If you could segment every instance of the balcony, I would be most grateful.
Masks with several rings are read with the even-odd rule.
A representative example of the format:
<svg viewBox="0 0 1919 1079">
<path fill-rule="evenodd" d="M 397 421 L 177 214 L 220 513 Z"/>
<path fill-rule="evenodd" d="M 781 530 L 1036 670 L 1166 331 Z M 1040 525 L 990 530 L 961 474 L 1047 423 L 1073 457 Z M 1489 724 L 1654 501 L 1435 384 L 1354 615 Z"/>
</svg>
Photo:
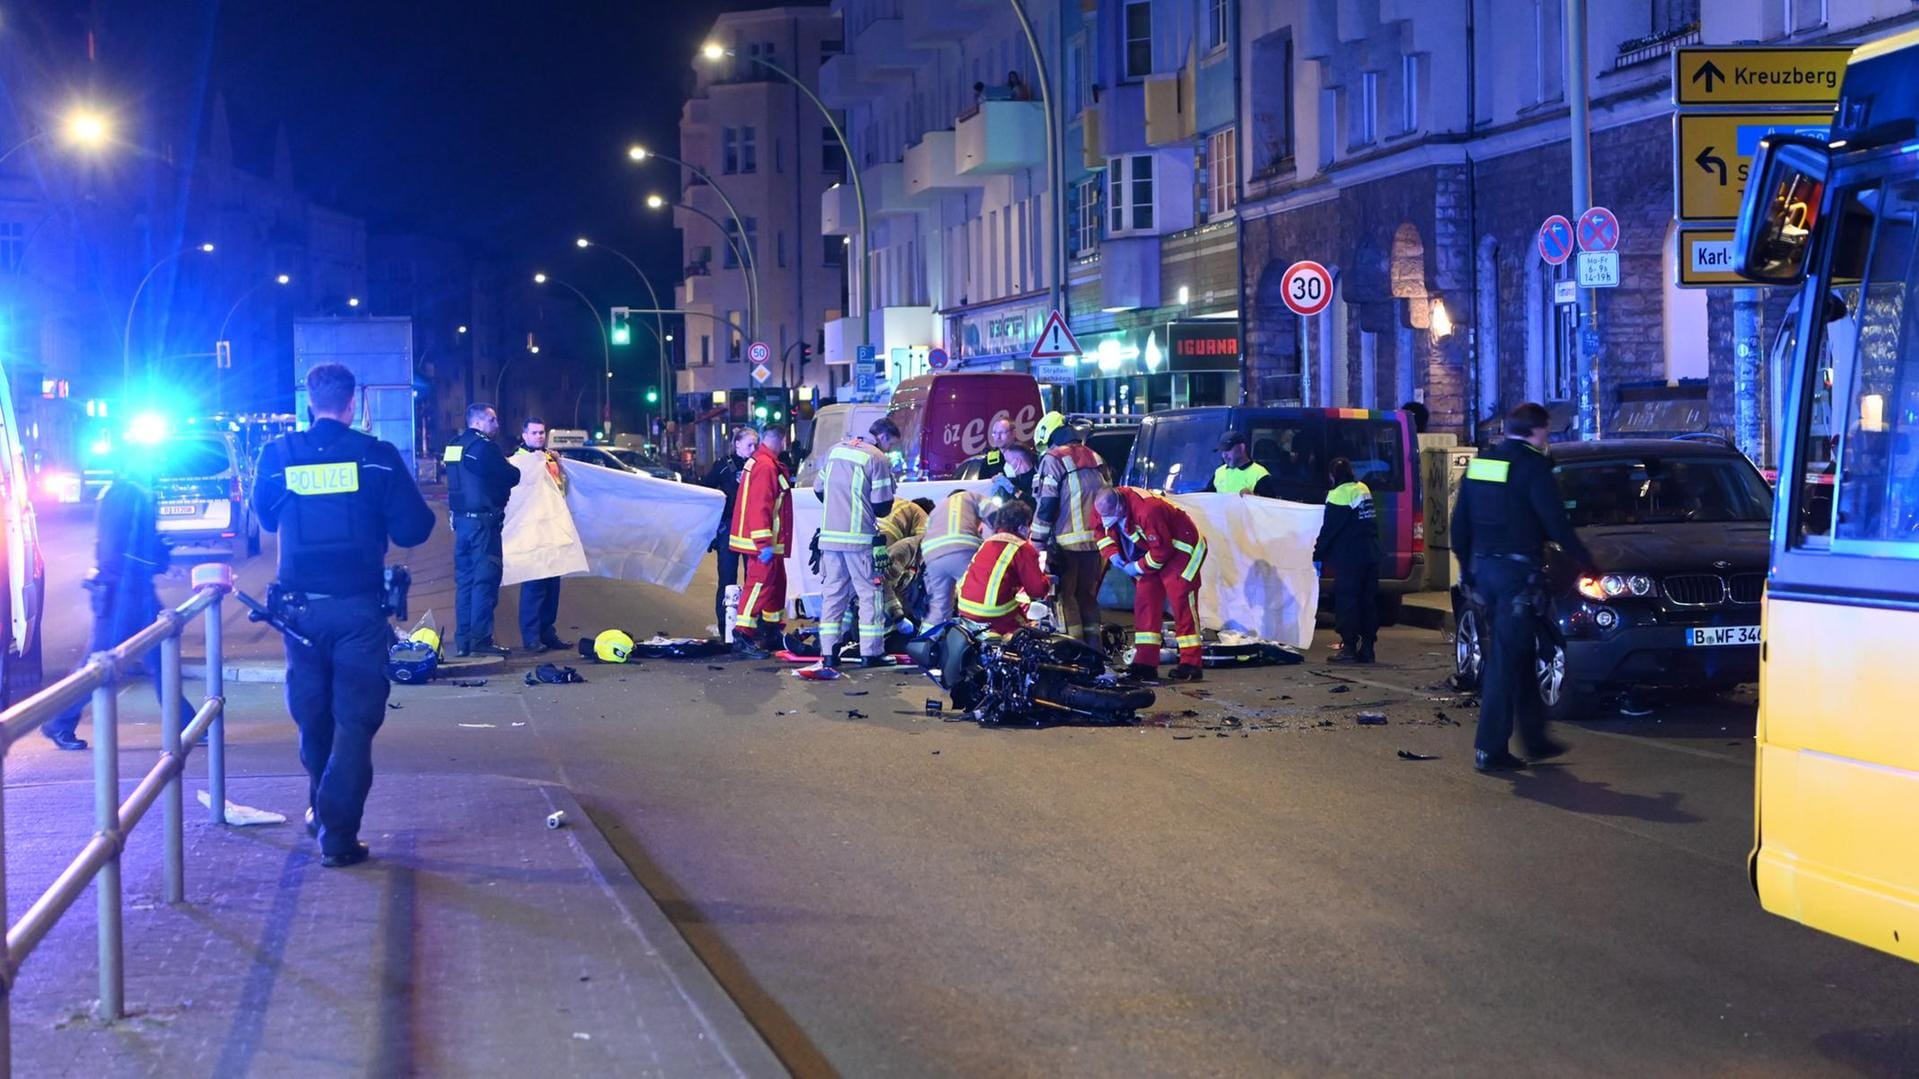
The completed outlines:
<svg viewBox="0 0 1919 1079">
<path fill-rule="evenodd" d="M 1083 167 L 1090 170 L 1104 168 L 1107 163 L 1101 135 L 1101 123 L 1102 111 L 1098 106 L 1083 110 L 1077 119 L 1081 129 L 1081 151 Z"/>
<path fill-rule="evenodd" d="M 945 0 L 935 3 L 913 3 L 906 5 L 902 38 L 909 47 L 927 49 L 956 45 L 986 24 L 987 9 L 977 0 Z"/>
<path fill-rule="evenodd" d="M 702 96 L 688 98 L 683 110 L 682 123 L 690 125 L 703 126 L 709 123 L 711 110 L 709 98 Z"/>
<path fill-rule="evenodd" d="M 1152 76 L 1144 82 L 1145 140 L 1149 146 L 1161 147 L 1191 140 L 1196 136 L 1194 72 L 1189 67 L 1182 67 L 1178 72 Z"/>
<path fill-rule="evenodd" d="M 1042 164 L 1045 158 L 1044 113 L 1039 102 L 987 101 L 959 119 L 956 129 L 956 167 L 960 175 L 982 175 L 1011 173 Z"/>
<path fill-rule="evenodd" d="M 878 18 L 871 21 L 851 42 L 850 53 L 859 56 L 868 78 L 877 81 L 910 81 L 915 75 L 923 74 L 934 58 L 928 51 L 910 46 L 906 43 L 903 20 L 896 18 Z"/>
<path fill-rule="evenodd" d="M 1100 245 L 1100 307 L 1108 311 L 1158 307 L 1161 302 L 1161 240 L 1158 236 L 1109 238 Z"/>
<path fill-rule="evenodd" d="M 877 96 L 877 88 L 865 81 L 866 75 L 858 58 L 848 53 L 841 53 L 828 59 L 820 68 L 818 93 L 822 101 L 830 108 L 844 109 L 863 104 Z"/>
<path fill-rule="evenodd" d="M 880 346 L 880 355 L 884 358 L 895 348 L 938 346 L 942 342 L 939 320 L 933 308 L 916 306 L 883 307 L 876 312 L 876 345 Z"/>
<path fill-rule="evenodd" d="M 825 236 L 856 236 L 860 230 L 860 222 L 854 188 L 850 181 L 831 186 L 822 193 L 821 210 L 821 234 Z"/>
<path fill-rule="evenodd" d="M 861 170 L 869 216 L 874 217 L 918 214 L 930 208 L 935 196 L 910 192 L 906 184 L 904 163 L 888 162 L 878 165 L 866 166 Z"/>
<path fill-rule="evenodd" d="M 857 347 L 864 342 L 863 321 L 856 317 L 843 317 L 826 321 L 823 326 L 823 358 L 826 363 L 850 365 L 855 361 Z"/>
<path fill-rule="evenodd" d="M 952 131 L 933 131 L 925 134 L 919 144 L 908 148 L 903 162 L 906 192 L 909 196 L 936 197 L 939 193 L 962 191 L 979 187 L 983 181 L 962 177 L 957 172 L 956 133 Z"/>
</svg>

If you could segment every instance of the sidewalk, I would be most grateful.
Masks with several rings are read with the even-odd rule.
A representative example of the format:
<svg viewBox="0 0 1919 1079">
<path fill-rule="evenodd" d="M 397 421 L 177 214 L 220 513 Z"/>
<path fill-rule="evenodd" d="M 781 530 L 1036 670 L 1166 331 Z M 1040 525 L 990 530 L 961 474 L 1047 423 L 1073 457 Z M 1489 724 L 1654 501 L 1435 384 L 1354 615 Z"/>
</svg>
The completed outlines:
<svg viewBox="0 0 1919 1079">
<path fill-rule="evenodd" d="M 89 1018 L 97 992 L 94 902 L 85 895 L 24 966 L 13 1000 L 13 1046 L 16 1075 L 165 1075 L 778 1075 L 781 1065 L 566 792 L 550 785 L 498 776 L 415 775 L 375 784 L 368 819 L 407 824 L 367 835 L 377 860 L 352 870 L 324 870 L 298 819 L 276 826 L 224 829 L 210 824 L 187 784 L 187 905 L 161 903 L 159 809 L 134 834 L 124 857 L 127 1020 L 108 1026 Z M 9 909 L 20 912 L 77 849 L 92 806 L 87 782 L 62 780 L 7 789 Z M 282 808 L 305 804 L 304 775 L 233 777 L 235 800 Z M 571 826 L 550 831 L 543 822 L 554 810 L 565 812 Z"/>
<path fill-rule="evenodd" d="M 1437 631 L 1449 631 L 1452 627 L 1451 595 L 1444 591 L 1426 591 L 1406 594 L 1402 600 L 1400 624 Z"/>
</svg>

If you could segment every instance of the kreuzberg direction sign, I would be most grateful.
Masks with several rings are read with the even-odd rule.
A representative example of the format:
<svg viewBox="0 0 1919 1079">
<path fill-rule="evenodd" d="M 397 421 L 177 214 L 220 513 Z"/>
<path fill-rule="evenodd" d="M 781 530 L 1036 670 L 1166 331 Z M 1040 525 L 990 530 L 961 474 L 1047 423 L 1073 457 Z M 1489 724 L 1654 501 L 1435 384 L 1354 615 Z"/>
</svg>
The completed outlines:
<svg viewBox="0 0 1919 1079">
<path fill-rule="evenodd" d="M 1680 287 L 1719 287 L 1747 283 L 1732 270 L 1732 223 L 1739 211 L 1751 163 L 1761 137 L 1784 132 L 1823 138 L 1828 130 L 1851 48 L 1693 47 L 1674 51 L 1675 215 L 1680 224 L 1677 276 Z"/>
</svg>

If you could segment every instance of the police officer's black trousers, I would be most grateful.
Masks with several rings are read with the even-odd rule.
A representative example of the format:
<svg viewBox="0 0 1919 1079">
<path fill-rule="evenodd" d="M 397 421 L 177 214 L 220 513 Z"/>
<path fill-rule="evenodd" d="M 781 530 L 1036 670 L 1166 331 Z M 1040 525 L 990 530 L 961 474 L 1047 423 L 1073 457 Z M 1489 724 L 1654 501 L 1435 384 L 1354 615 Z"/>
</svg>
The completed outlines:
<svg viewBox="0 0 1919 1079">
<path fill-rule="evenodd" d="M 97 652 L 109 650 L 151 624 L 158 615 L 159 605 L 157 596 L 149 585 L 143 593 L 133 591 L 121 597 L 119 588 L 98 588 L 91 592 L 92 622 L 86 650 L 81 659 L 82 666 Z M 88 696 L 42 725 L 43 732 L 54 737 L 74 737 L 84 708 L 91 702 Z M 157 700 L 161 691 L 160 648 L 148 650 L 142 664 L 152 682 Z M 179 726 L 184 729 L 191 721 L 195 710 L 181 697 L 175 704 Z"/>
<path fill-rule="evenodd" d="M 308 608 L 297 616 L 295 627 L 313 643 L 311 648 L 287 641 L 287 708 L 299 728 L 300 758 L 309 776 L 310 801 L 320 826 L 320 843 L 324 853 L 346 853 L 357 842 L 365 801 L 373 779 L 371 744 L 385 717 L 390 686 L 385 673 L 386 655 L 394 637 L 378 595 L 308 600 Z"/>
<path fill-rule="evenodd" d="M 1534 564 L 1495 557 L 1476 557 L 1472 570 L 1474 587 L 1487 603 L 1481 637 L 1482 664 L 1481 705 L 1475 741 L 1475 750 L 1495 754 L 1507 751 L 1510 738 L 1516 725 L 1525 751 L 1541 751 L 1547 742 L 1536 679 L 1535 660 L 1539 615 L 1525 600 L 1532 590 L 1529 582 L 1536 570 Z"/>
<path fill-rule="evenodd" d="M 493 643 L 495 610 L 498 600 L 503 570 L 502 535 L 503 515 L 470 516 L 455 514 L 452 519 L 455 534 L 456 608 L 456 651 L 463 651 Z"/>
<path fill-rule="evenodd" d="M 1378 563 L 1369 560 L 1333 566 L 1335 628 L 1348 655 L 1363 655 L 1371 652 L 1378 633 L 1379 624 L 1378 599 Z"/>
<path fill-rule="evenodd" d="M 520 587 L 519 600 L 519 618 L 522 644 L 529 650 L 558 642 L 556 624 L 562 579 L 557 577 L 525 581 Z"/>
</svg>

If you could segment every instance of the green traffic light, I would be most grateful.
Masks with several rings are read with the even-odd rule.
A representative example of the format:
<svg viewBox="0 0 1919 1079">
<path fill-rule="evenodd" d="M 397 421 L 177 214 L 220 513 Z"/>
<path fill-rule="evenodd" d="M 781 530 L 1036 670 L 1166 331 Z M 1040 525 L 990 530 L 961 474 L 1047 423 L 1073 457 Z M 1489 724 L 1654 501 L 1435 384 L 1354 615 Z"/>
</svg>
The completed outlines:
<svg viewBox="0 0 1919 1079">
<path fill-rule="evenodd" d="M 654 389 L 647 389 L 645 398 L 648 404 L 657 403 L 659 398 L 658 391 Z"/>
<path fill-rule="evenodd" d="M 611 344 L 618 346 L 631 345 L 631 331 L 629 325 L 619 324 L 613 327 L 611 335 Z"/>
</svg>

